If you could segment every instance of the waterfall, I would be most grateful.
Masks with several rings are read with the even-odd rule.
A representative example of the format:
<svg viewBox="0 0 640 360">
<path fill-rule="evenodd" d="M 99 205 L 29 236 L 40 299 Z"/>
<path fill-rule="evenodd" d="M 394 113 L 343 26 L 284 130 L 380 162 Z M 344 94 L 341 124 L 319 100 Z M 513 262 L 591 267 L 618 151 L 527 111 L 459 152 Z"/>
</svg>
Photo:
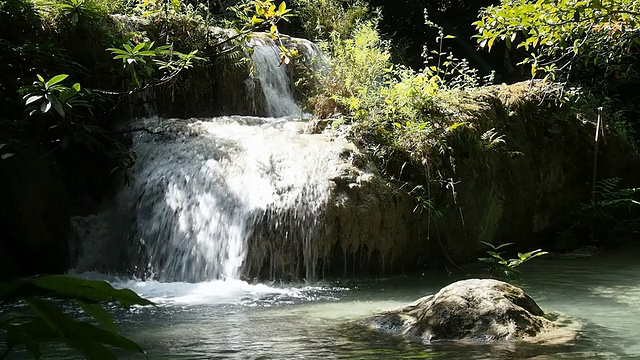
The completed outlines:
<svg viewBox="0 0 640 360">
<path fill-rule="evenodd" d="M 299 248 L 306 268 L 302 276 L 310 277 L 314 275 L 318 255 L 313 250 L 322 228 L 322 219 L 331 186 L 330 180 L 336 173 L 336 163 L 341 147 L 330 143 L 321 135 L 301 134 L 302 123 L 283 119 L 232 116 L 192 121 L 149 119 L 134 126 L 149 129 L 135 134 L 132 148 L 139 156 L 133 171 L 133 181 L 121 191 L 107 220 L 112 223 L 109 228 L 121 228 L 120 238 L 98 251 L 85 249 L 79 270 L 114 269 L 127 248 L 132 249 L 128 266 L 135 274 L 165 281 L 200 281 L 216 279 L 239 279 L 242 275 L 249 246 L 260 249 L 260 241 L 272 243 L 292 242 L 287 246 Z M 267 234 L 258 230 L 266 227 L 276 229 Z M 266 261 L 276 262 L 281 260 L 273 258 Z"/>
<path fill-rule="evenodd" d="M 249 87 L 249 92 L 253 94 L 255 102 L 255 92 L 258 88 L 264 98 L 264 110 L 267 116 L 274 117 L 279 117 L 300 114 L 301 110 L 294 100 L 291 87 L 290 75 L 287 71 L 288 67 L 280 62 L 280 53 L 281 51 L 271 38 L 264 37 L 255 37 L 251 44 L 253 48 L 252 60 L 254 71 L 254 77 L 248 80 L 246 87 Z"/>
<path fill-rule="evenodd" d="M 246 275 L 267 274 L 271 277 L 282 275 L 312 279 L 318 272 L 317 265 L 326 252 L 318 246 L 326 230 L 325 214 L 334 178 L 339 171 L 338 160 L 344 149 L 344 143 L 329 140 L 325 135 L 303 134 L 305 123 L 282 117 L 302 113 L 293 98 L 290 73 L 286 66 L 278 64 L 280 51 L 271 38 L 254 35 L 252 59 L 255 75 L 245 81 L 247 100 L 255 102 L 254 109 L 271 117 L 226 116 L 214 118 L 185 120 L 153 118 L 137 120 L 133 125 L 132 149 L 138 156 L 130 181 L 104 211 L 94 216 L 74 219 L 75 239 L 71 245 L 77 271 L 113 272 L 164 281 L 201 281 L 219 279 L 239 279 Z M 314 44 L 296 39 L 295 43 L 308 65 L 318 52 Z"/>
</svg>

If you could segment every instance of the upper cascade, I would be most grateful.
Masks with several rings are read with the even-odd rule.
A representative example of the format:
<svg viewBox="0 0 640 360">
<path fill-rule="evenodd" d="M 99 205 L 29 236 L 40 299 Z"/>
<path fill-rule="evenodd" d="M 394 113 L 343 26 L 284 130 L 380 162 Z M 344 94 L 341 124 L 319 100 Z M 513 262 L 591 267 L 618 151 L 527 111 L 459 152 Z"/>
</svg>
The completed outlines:
<svg viewBox="0 0 640 360">
<path fill-rule="evenodd" d="M 263 36 L 259 37 L 255 36 L 250 45 L 253 47 L 253 52 L 251 57 L 253 65 L 253 78 L 247 79 L 247 85 L 254 93 L 254 102 L 256 96 L 255 92 L 258 88 L 264 98 L 264 115 L 271 117 L 296 116 L 301 114 L 301 109 L 295 102 L 291 85 L 292 74 L 288 71 L 288 67 L 280 61 L 280 49 L 272 39 Z"/>
</svg>

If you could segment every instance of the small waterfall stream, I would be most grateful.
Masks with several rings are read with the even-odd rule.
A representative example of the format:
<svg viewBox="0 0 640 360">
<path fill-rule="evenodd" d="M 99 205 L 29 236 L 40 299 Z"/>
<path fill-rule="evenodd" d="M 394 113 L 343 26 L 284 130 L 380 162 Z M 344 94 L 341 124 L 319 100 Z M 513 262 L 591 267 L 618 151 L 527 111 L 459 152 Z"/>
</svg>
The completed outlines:
<svg viewBox="0 0 640 360">
<path fill-rule="evenodd" d="M 265 111 L 267 116 L 276 117 L 280 117 L 294 115 L 298 115 L 302 112 L 293 98 L 291 86 L 290 76 L 287 71 L 287 66 L 280 63 L 279 56 L 281 51 L 271 39 L 265 38 L 263 39 L 254 39 L 252 59 L 254 68 L 254 78 L 250 80 L 258 83 L 262 94 L 265 99 Z"/>
</svg>

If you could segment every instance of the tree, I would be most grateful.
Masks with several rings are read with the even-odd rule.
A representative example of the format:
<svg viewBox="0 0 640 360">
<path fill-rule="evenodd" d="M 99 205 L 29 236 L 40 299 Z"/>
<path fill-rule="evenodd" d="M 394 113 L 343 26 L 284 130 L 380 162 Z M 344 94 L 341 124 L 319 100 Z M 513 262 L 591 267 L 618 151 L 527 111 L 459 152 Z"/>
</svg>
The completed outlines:
<svg viewBox="0 0 640 360">
<path fill-rule="evenodd" d="M 480 20 L 474 23 L 478 31 L 477 37 L 481 47 L 492 48 L 496 40 L 506 42 L 507 48 L 522 48 L 529 53 L 522 63 L 530 64 L 532 77 L 542 73 L 554 76 L 559 72 L 570 73 L 573 67 L 602 64 L 607 76 L 614 76 L 618 78 L 634 78 L 638 76 L 635 68 L 628 65 L 636 60 L 640 46 L 640 3 L 633 0 L 504 0 L 497 6 L 489 6 L 482 11 Z"/>
<path fill-rule="evenodd" d="M 532 78 L 543 77 L 583 87 L 587 92 L 591 91 L 595 99 L 610 117 L 609 123 L 624 135 L 632 135 L 640 129 L 640 108 L 636 105 L 640 99 L 640 94 L 637 89 L 640 82 L 640 1 L 630 0 L 502 0 L 499 5 L 486 7 L 481 13 L 479 20 L 474 23 L 478 32 L 476 36 L 480 47 L 491 50 L 496 42 L 505 42 L 508 49 L 517 49 L 522 55 L 521 65 L 528 66 Z"/>
</svg>

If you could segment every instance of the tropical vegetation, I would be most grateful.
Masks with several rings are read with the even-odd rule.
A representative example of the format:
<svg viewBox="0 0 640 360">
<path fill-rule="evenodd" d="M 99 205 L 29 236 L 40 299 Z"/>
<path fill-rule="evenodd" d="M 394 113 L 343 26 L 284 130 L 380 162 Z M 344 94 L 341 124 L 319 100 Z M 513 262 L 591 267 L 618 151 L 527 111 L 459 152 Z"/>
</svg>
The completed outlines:
<svg viewBox="0 0 640 360">
<path fill-rule="evenodd" d="M 470 150 L 510 159 L 525 156 L 497 127 L 471 121 L 484 105 L 495 100 L 486 86 L 499 81 L 531 80 L 529 98 L 541 106 L 564 112 L 600 127 L 600 114 L 608 119 L 608 127 L 637 146 L 640 135 L 640 2 L 629 0 L 560 0 L 440 1 L 425 3 L 420 1 L 298 0 L 290 2 L 267 0 L 222 1 L 170 0 L 116 1 L 97 0 L 0 0 L 0 109 L 0 163 L 29 150 L 63 176 L 77 213 L 86 212 L 83 203 L 98 204 L 120 185 L 137 157 L 128 150 L 126 134 L 117 128 L 118 119 L 134 116 L 149 102 L 148 91 L 154 89 L 188 100 L 197 95 L 186 92 L 190 72 L 215 73 L 222 57 L 247 65 L 252 33 L 262 30 L 279 45 L 281 66 L 295 62 L 298 54 L 283 43 L 285 31 L 315 40 L 329 57 L 328 66 L 308 76 L 300 90 L 306 108 L 329 129 L 339 129 L 370 154 L 388 180 L 406 185 L 418 206 L 435 223 L 442 218 L 444 205 L 433 202 L 432 186 L 447 193 L 464 223 L 463 209 L 457 205 L 455 172 L 458 163 Z M 41 356 L 40 344 L 60 340 L 92 360 L 114 358 L 106 345 L 142 353 L 141 347 L 118 334 L 103 304 L 112 302 L 125 307 L 152 304 L 127 290 L 116 290 L 106 283 L 56 276 L 43 276 L 0 284 L 0 307 L 13 309 L 0 319 L 6 345 L 2 359 L 15 347 L 23 346 L 37 358 Z M 593 240 L 598 221 L 603 227 L 631 233 L 640 229 L 638 190 L 613 179 L 597 181 L 594 169 L 592 198 L 577 204 L 570 220 L 558 232 L 557 249 L 570 250 Z M 475 239 L 491 248 L 483 259 L 493 270 L 511 276 L 521 264 L 546 253 L 541 250 L 519 253 L 510 259 L 492 239 Z M 92 315 L 92 321 L 81 321 L 64 313 L 68 306 Z M 462 14 L 460 24 L 451 24 L 452 14 Z M 410 18 L 402 11 L 412 10 Z"/>
</svg>

